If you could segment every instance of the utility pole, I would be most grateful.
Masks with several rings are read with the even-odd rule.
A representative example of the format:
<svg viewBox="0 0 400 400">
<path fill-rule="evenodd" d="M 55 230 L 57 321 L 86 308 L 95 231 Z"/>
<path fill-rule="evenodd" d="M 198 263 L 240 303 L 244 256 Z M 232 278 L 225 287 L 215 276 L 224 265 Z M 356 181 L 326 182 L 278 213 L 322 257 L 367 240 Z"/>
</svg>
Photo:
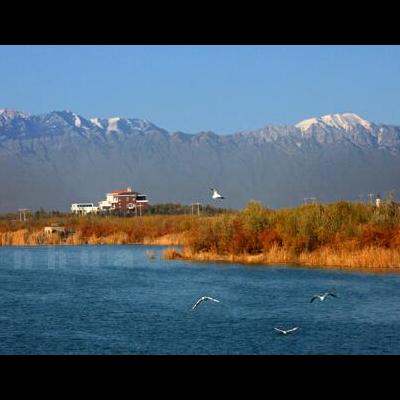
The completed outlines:
<svg viewBox="0 0 400 400">
<path fill-rule="evenodd" d="M 372 204 L 373 204 L 373 197 L 376 196 L 372 193 L 369 193 L 368 195 L 369 199 L 369 203 Z"/>
<path fill-rule="evenodd" d="M 26 219 L 26 213 L 30 211 L 29 209 L 19 209 L 20 222 L 24 221 L 25 223 Z"/>
<path fill-rule="evenodd" d="M 196 203 L 191 203 L 191 207 L 192 215 L 194 215 L 194 206 L 197 205 L 197 215 L 200 216 L 200 203 L 198 202 L 194 202 Z"/>
</svg>

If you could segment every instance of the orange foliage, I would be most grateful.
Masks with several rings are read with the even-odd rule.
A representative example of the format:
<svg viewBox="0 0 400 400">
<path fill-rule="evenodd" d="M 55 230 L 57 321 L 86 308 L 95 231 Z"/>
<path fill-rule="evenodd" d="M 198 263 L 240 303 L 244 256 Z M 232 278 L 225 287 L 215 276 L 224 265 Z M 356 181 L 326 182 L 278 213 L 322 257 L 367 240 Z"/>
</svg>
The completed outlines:
<svg viewBox="0 0 400 400">
<path fill-rule="evenodd" d="M 386 248 L 390 248 L 391 240 L 393 240 L 393 234 L 392 229 L 385 228 L 380 226 L 375 226 L 371 224 L 367 224 L 367 225 L 363 227 L 362 234 L 360 242 L 361 242 L 362 247 L 374 246 Z"/>
<path fill-rule="evenodd" d="M 283 241 L 281 237 L 278 232 L 274 229 L 263 230 L 259 235 L 259 239 L 262 245 L 263 250 L 269 250 L 274 246 L 282 246 L 283 242 Z"/>
</svg>

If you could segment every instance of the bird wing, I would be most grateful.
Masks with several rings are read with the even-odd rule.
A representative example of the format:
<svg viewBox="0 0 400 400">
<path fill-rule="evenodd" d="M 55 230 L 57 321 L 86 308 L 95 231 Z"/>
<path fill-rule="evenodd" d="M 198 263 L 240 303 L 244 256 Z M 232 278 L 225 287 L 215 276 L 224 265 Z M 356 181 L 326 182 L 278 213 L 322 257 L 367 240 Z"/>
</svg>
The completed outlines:
<svg viewBox="0 0 400 400">
<path fill-rule="evenodd" d="M 200 303 L 205 300 L 204 299 L 203 297 L 201 298 L 196 302 L 192 308 L 192 310 L 196 308 L 198 305 Z"/>
<path fill-rule="evenodd" d="M 288 330 L 285 332 L 290 332 L 294 331 L 298 329 L 298 327 L 294 327 L 294 328 Z"/>
<path fill-rule="evenodd" d="M 332 293 L 327 293 L 327 296 L 329 296 L 329 295 L 337 298 L 338 296 Z"/>
<path fill-rule="evenodd" d="M 207 299 L 215 302 L 221 302 L 219 300 L 209 297 L 207 297 Z"/>
<path fill-rule="evenodd" d="M 311 303 L 317 298 L 319 297 L 317 296 L 313 296 L 310 302 Z"/>
<path fill-rule="evenodd" d="M 274 327 L 275 330 L 282 333 L 285 333 L 285 331 L 278 328 L 276 328 Z"/>
<path fill-rule="evenodd" d="M 219 194 L 217 190 L 214 188 L 210 188 L 210 189 L 213 193 L 212 197 L 215 199 L 218 198 L 223 198 L 223 196 Z"/>
</svg>

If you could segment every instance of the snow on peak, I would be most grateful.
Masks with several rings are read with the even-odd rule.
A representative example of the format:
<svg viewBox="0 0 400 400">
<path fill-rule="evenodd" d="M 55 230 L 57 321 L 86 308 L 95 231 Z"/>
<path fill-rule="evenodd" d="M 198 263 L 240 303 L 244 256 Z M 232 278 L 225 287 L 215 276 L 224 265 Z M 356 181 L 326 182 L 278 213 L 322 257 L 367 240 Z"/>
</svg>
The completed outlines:
<svg viewBox="0 0 400 400">
<path fill-rule="evenodd" d="M 128 133 L 132 130 L 145 130 L 151 126 L 150 122 L 146 120 L 136 119 L 127 119 L 119 117 L 114 117 L 106 119 L 103 119 L 95 117 L 90 119 L 90 122 L 97 127 L 101 129 L 105 129 L 108 133 L 112 132 L 116 132 L 121 133 L 128 132 Z"/>
<path fill-rule="evenodd" d="M 341 114 L 330 114 L 317 118 L 313 118 L 302 121 L 295 125 L 298 128 L 302 130 L 307 130 L 311 126 L 315 124 L 324 125 L 340 129 L 349 130 L 359 125 L 360 125 L 367 129 L 371 129 L 371 123 L 354 113 L 345 113 Z"/>
<path fill-rule="evenodd" d="M 144 130 L 150 127 L 151 125 L 151 124 L 148 120 L 144 119 L 129 119 L 127 120 L 126 120 L 128 124 L 131 128 L 140 130 Z"/>
<path fill-rule="evenodd" d="M 78 115 L 77 115 L 73 113 L 75 119 L 74 120 L 74 125 L 77 127 L 81 127 L 82 123 L 82 122 Z"/>
<path fill-rule="evenodd" d="M 112 117 L 114 118 L 109 118 L 108 121 L 107 132 L 114 131 L 119 132 L 118 126 L 118 122 L 119 122 L 121 118 L 119 117 Z"/>
<path fill-rule="evenodd" d="M 318 123 L 318 119 L 316 118 L 311 118 L 302 121 L 296 124 L 295 127 L 299 128 L 302 130 L 307 130 L 310 126 L 315 124 Z"/>
<path fill-rule="evenodd" d="M 27 114 L 13 109 L 3 108 L 5 109 L 0 109 L 0 117 L 2 117 L 6 119 L 11 119 L 17 117 L 17 116 L 22 117 L 26 117 L 29 115 Z"/>
<path fill-rule="evenodd" d="M 100 122 L 99 118 L 95 117 L 97 118 L 91 118 L 90 120 L 92 123 L 93 124 L 98 127 L 102 129 L 103 129 L 103 127 Z"/>
<path fill-rule="evenodd" d="M 368 121 L 353 113 L 346 113 L 342 114 L 336 114 L 328 115 L 321 117 L 321 120 L 328 125 L 332 126 L 337 128 L 348 129 L 357 125 L 361 125 L 368 129 L 371 127 L 371 123 Z"/>
</svg>

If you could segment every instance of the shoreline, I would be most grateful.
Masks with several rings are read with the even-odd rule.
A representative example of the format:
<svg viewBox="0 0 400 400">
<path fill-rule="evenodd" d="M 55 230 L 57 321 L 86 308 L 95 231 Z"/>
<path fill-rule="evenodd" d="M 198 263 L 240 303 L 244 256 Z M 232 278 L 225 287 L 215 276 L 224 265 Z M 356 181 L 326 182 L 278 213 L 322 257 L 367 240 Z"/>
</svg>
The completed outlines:
<svg viewBox="0 0 400 400">
<path fill-rule="evenodd" d="M 155 237 L 143 237 L 138 241 L 130 241 L 125 232 L 120 231 L 103 236 L 92 235 L 90 236 L 83 236 L 78 232 L 66 237 L 62 237 L 56 234 L 46 236 L 38 230 L 30 232 L 26 229 L 15 230 L 17 231 L 0 232 L 0 247 L 18 247 L 29 246 L 33 247 L 38 246 L 55 246 L 53 245 L 66 246 L 93 245 L 153 245 L 176 246 L 181 246 L 184 241 L 182 234 L 176 233 L 163 235 Z"/>
<path fill-rule="evenodd" d="M 264 267 L 283 266 L 290 268 L 296 268 L 336 270 L 354 272 L 389 273 L 400 273 L 400 263 L 396 265 L 389 265 L 369 263 L 369 265 L 348 265 L 352 263 L 344 261 L 350 259 L 354 256 L 354 252 L 349 251 L 345 251 L 340 254 L 344 262 L 342 264 L 338 263 L 324 263 L 321 258 L 312 253 L 308 255 L 301 254 L 294 257 L 290 253 L 280 249 L 278 253 L 279 257 L 264 253 L 255 255 L 245 254 L 235 255 L 227 254 L 223 255 L 211 252 L 203 252 L 195 253 L 186 248 L 184 244 L 168 243 L 166 238 L 157 238 L 154 241 L 148 238 L 140 242 L 118 244 L 112 243 L 82 243 L 78 244 L 68 243 L 15 244 L 1 245 L 0 248 L 47 247 L 65 247 L 80 246 L 84 247 L 99 246 L 161 246 L 165 248 L 161 256 L 164 260 L 178 260 L 190 262 L 232 264 L 240 264 L 248 266 Z M 400 258 L 400 251 L 387 250 L 386 252 Z M 381 252 L 385 250 L 378 248 L 373 248 L 368 251 L 377 252 Z M 309 256 L 314 257 L 312 262 L 306 260 Z M 321 253 L 321 251 L 317 251 L 313 253 Z"/>
<path fill-rule="evenodd" d="M 211 262 L 229 264 L 240 263 L 240 264 L 260 266 L 283 265 L 294 267 L 328 269 L 337 269 L 349 271 L 392 272 L 400 272 L 400 251 L 394 250 L 376 248 L 372 248 L 356 251 L 346 251 L 338 252 L 336 257 L 333 257 L 332 261 L 327 260 L 323 250 L 316 251 L 311 253 L 301 253 L 298 255 L 294 255 L 282 249 L 273 249 L 269 252 L 255 255 L 244 254 L 236 255 L 227 254 L 225 255 L 209 252 L 193 252 L 186 248 L 181 251 L 176 250 L 174 247 L 168 247 L 163 254 L 163 258 L 167 260 L 179 260 L 195 262 Z M 376 259 L 371 257 L 371 253 L 377 255 L 385 254 L 386 258 L 382 260 L 378 258 L 379 262 L 371 261 Z M 360 258 L 360 254 L 367 252 L 368 262 L 364 262 Z"/>
<path fill-rule="evenodd" d="M 175 215 L 150 215 L 132 219 L 112 217 L 78 216 L 72 215 L 31 219 L 25 222 L 0 219 L 0 246 L 54 246 L 133 245 L 165 246 L 170 248 L 163 251 L 164 259 L 180 259 L 191 261 L 237 263 L 252 265 L 286 265 L 310 267 L 391 271 L 400 270 L 400 204 L 388 203 L 378 208 L 368 205 L 343 201 L 330 204 L 302 205 L 295 208 L 272 210 L 255 201 L 251 201 L 242 211 L 213 216 Z M 50 226 L 64 228 L 61 232 L 48 234 Z"/>
</svg>

